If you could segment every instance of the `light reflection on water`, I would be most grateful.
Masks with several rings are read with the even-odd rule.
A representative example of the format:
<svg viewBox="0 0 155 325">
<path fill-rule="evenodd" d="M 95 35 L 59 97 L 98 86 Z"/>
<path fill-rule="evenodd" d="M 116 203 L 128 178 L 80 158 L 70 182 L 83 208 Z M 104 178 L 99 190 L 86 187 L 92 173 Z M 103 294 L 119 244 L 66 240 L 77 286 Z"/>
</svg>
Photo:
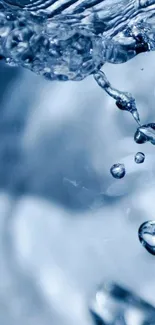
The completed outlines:
<svg viewBox="0 0 155 325">
<path fill-rule="evenodd" d="M 59 324 L 90 324 L 87 312 L 87 302 L 92 291 L 105 278 L 120 282 L 137 292 L 154 304 L 154 259 L 145 252 L 138 242 L 137 229 L 143 221 L 154 219 L 154 158 L 154 147 L 148 144 L 142 146 L 135 144 L 132 138 L 137 125 L 127 113 L 117 110 L 114 104 L 97 86 L 91 77 L 79 83 L 50 83 L 35 75 L 24 71 L 9 70 L 2 67 L 1 79 L 5 74 L 6 82 L 1 87 L 1 113 L 0 132 L 1 136 L 0 147 L 0 178 L 1 192 L 0 199 L 1 221 L 1 235 L 3 234 L 5 221 L 12 217 L 13 222 L 11 227 L 13 244 L 1 245 L 0 257 L 3 271 L 0 277 L 1 293 L 0 303 L 2 324 L 7 325 L 22 324 L 31 324 L 30 316 L 34 318 L 33 324 L 48 324 L 52 321 Z M 155 121 L 154 110 L 154 53 L 137 58 L 123 66 L 106 66 L 106 73 L 117 86 L 134 94 L 143 122 Z M 125 160 L 129 172 L 124 180 L 125 192 L 118 183 L 111 196 L 107 195 L 108 188 L 113 180 L 108 171 L 113 163 Z M 142 150 L 146 155 L 145 163 L 138 167 L 134 162 L 135 153 Z M 29 301 L 35 301 L 35 309 Z M 123 191 L 121 196 L 117 196 L 119 191 Z M 143 64 L 144 70 L 140 71 Z"/>
</svg>

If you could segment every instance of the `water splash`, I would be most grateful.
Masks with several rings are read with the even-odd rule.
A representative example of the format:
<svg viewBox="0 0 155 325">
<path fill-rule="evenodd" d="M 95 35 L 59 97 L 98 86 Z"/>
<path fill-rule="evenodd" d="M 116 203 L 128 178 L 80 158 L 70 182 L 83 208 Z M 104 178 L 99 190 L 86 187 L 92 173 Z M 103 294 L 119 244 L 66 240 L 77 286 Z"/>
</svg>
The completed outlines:
<svg viewBox="0 0 155 325">
<path fill-rule="evenodd" d="M 91 74 L 96 73 L 105 62 L 118 63 L 122 63 L 127 61 L 142 52 L 154 50 L 155 46 L 154 27 L 155 1 L 119 0 L 113 0 L 111 5 L 111 0 L 52 0 L 21 0 L 2 0 L 0 8 L 0 50 L 1 58 L 9 59 L 16 64 L 27 68 L 46 77 L 51 80 L 80 80 Z"/>
<path fill-rule="evenodd" d="M 122 92 L 114 88 L 101 70 L 104 64 L 108 62 L 115 64 L 119 63 L 123 63 L 131 59 L 140 53 L 155 50 L 155 0 L 45 0 L 0 0 L 0 59 L 5 61 L 9 65 L 21 66 L 41 75 L 50 80 L 58 80 L 62 81 L 73 80 L 81 80 L 92 74 L 99 85 L 115 100 L 116 106 L 120 109 L 131 113 L 139 127 L 135 135 L 135 142 L 142 143 L 149 141 L 155 145 L 155 132 L 153 128 L 153 124 L 141 126 L 139 115 L 135 100 L 129 92 Z"/>
</svg>

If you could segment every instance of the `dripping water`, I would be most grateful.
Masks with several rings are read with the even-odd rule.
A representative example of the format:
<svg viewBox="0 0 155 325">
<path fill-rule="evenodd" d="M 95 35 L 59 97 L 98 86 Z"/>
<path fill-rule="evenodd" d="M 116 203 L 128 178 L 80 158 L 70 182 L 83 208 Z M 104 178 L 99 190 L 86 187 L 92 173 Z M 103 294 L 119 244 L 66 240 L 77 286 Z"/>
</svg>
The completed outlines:
<svg viewBox="0 0 155 325">
<path fill-rule="evenodd" d="M 141 125 L 139 113 L 135 101 L 132 94 L 115 89 L 111 84 L 102 70 L 100 69 L 108 62 L 112 64 L 123 63 L 133 58 L 137 55 L 141 53 L 155 50 L 155 0 L 47 0 L 0 0 L 0 59 L 11 65 L 20 66 L 28 69 L 50 80 L 68 81 L 67 80 L 79 81 L 92 74 L 97 83 L 110 96 L 115 100 L 116 107 L 122 111 L 129 112 L 134 119 L 138 126 L 134 136 L 135 143 L 141 144 L 148 142 L 155 145 L 155 123 Z M 110 170 L 113 177 L 119 179 L 125 176 L 126 172 L 125 166 L 120 163 L 112 166 Z M 148 251 L 148 246 L 144 237 L 144 230 L 149 227 L 150 234 L 155 224 L 150 223 L 140 228 L 139 237 L 141 241 Z M 134 158 L 136 163 L 142 163 L 145 158 L 143 153 L 138 152 Z"/>
</svg>

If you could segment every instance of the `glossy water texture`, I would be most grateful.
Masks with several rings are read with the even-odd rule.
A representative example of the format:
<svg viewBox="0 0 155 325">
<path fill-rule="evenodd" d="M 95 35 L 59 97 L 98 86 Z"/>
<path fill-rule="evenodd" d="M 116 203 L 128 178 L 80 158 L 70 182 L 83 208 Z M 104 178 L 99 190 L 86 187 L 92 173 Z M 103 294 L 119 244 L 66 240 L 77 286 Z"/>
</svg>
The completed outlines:
<svg viewBox="0 0 155 325">
<path fill-rule="evenodd" d="M 116 63 L 122 63 L 127 61 L 142 52 L 154 50 L 155 46 L 155 31 L 154 27 L 155 1 L 125 0 L 60 0 L 35 1 L 23 0 L 5 0 L 1 1 L 0 26 L 0 50 L 1 58 L 5 58 L 6 62 L 23 66 L 52 80 L 80 80 L 93 73 L 99 70 L 103 64 L 107 62 Z"/>
<path fill-rule="evenodd" d="M 135 133 L 134 138 L 135 142 L 139 144 L 142 144 L 146 142 L 150 142 L 151 144 L 155 145 L 155 123 L 148 123 L 150 124 L 146 124 L 139 127 Z"/>
<path fill-rule="evenodd" d="M 140 123 L 140 119 L 138 111 L 136 105 L 135 100 L 131 94 L 127 92 L 122 92 L 113 87 L 108 80 L 106 76 L 103 71 L 99 71 L 94 74 L 94 77 L 99 86 L 106 91 L 108 95 L 112 97 L 115 101 L 117 107 L 121 110 L 126 111 L 132 114 L 133 117 L 138 124 Z"/>
<path fill-rule="evenodd" d="M 137 154 L 136 152 L 135 158 L 135 162 L 138 164 L 140 164 L 144 162 L 145 158 L 145 157 L 144 153 L 140 152 L 138 152 Z"/>
<path fill-rule="evenodd" d="M 132 324 L 139 325 L 145 325 L 145 324 L 149 325 L 154 324 L 155 316 L 155 308 L 128 290 L 114 283 L 104 283 L 98 290 L 95 296 L 92 300 L 90 308 L 93 317 L 97 325 L 108 325 L 110 324 L 115 325 L 119 324 L 120 325 L 128 325 Z"/>
<path fill-rule="evenodd" d="M 144 223 L 140 226 L 138 233 L 139 239 L 142 244 L 146 249 L 147 251 L 153 255 L 155 255 L 155 221 L 148 221 Z"/>
<path fill-rule="evenodd" d="M 0 278 L 0 325 L 94 325 L 85 315 L 92 292 L 96 292 L 97 285 L 106 279 L 121 284 L 123 288 L 128 288 L 154 305 L 155 301 L 154 288 L 155 260 L 140 244 L 137 234 L 138 227 L 146 220 L 154 219 L 155 175 L 155 163 L 154 146 L 148 144 L 139 146 L 132 140 L 136 125 L 129 112 L 117 110 L 113 102 L 95 83 L 91 76 L 80 82 L 52 83 L 24 69 L 18 70 L 2 65 L 1 76 L 1 109 L 0 132 L 1 136 L 0 149 L 0 183 L 1 187 L 0 200 L 0 264 L 2 272 Z M 137 106 L 140 110 L 142 121 L 154 121 L 154 72 L 152 68 L 155 52 L 137 57 L 126 64 L 117 66 L 107 65 L 106 73 L 110 78 L 111 83 L 120 88 L 131 92 L 137 100 Z M 114 179 L 108 171 L 115 161 L 124 163 L 127 171 L 126 177 L 120 180 Z M 147 158 L 144 164 L 137 165 L 134 161 L 134 155 L 138 150 L 144 151 Z M 11 231 L 12 241 L 7 234 L 3 240 L 4 228 Z M 12 73 L 18 78 L 10 82 Z M 133 308 L 130 319 L 135 315 Z M 8 81 L 7 85 L 4 76 Z"/>
<path fill-rule="evenodd" d="M 125 169 L 125 168 L 124 164 L 117 163 L 119 164 L 115 164 L 111 167 L 110 171 L 112 176 L 117 179 L 120 179 L 124 177 L 126 172 Z"/>
</svg>

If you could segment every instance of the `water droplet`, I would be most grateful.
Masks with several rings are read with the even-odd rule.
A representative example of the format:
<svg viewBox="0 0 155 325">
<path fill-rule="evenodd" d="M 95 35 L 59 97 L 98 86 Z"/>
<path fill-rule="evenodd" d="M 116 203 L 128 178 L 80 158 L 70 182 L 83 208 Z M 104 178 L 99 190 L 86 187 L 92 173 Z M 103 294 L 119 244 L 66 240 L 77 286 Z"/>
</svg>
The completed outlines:
<svg viewBox="0 0 155 325">
<path fill-rule="evenodd" d="M 137 154 L 136 152 L 135 158 L 135 162 L 138 164 L 140 164 L 144 162 L 145 158 L 145 157 L 144 153 L 140 152 L 138 152 Z"/>
<path fill-rule="evenodd" d="M 153 255 L 155 255 L 155 221 L 146 221 L 148 222 L 144 222 L 140 227 L 138 233 L 139 239 L 142 244 L 146 249 L 147 251 Z"/>
<path fill-rule="evenodd" d="M 94 74 L 94 77 L 99 86 L 105 90 L 108 94 L 109 95 L 116 100 L 116 106 L 121 110 L 127 111 L 131 113 L 133 117 L 139 125 L 140 121 L 140 119 L 139 114 L 137 109 L 135 100 L 130 93 L 126 92 L 122 92 L 112 87 L 106 76 L 102 71 L 98 71 L 98 72 Z"/>
<path fill-rule="evenodd" d="M 118 95 L 118 97 L 116 101 L 116 104 L 119 109 L 124 110 L 130 112 L 138 124 L 139 122 L 140 124 L 140 119 L 139 115 L 134 98 L 128 93 L 119 92 Z"/>
<path fill-rule="evenodd" d="M 143 125 L 139 127 L 138 128 L 135 133 L 134 138 L 135 142 L 139 144 L 141 144 L 147 142 L 151 142 L 154 146 L 155 144 L 155 123 L 148 123 L 150 124 Z"/>
<path fill-rule="evenodd" d="M 111 167 L 110 171 L 113 177 L 117 179 L 120 179 L 124 177 L 126 172 L 125 169 L 125 168 L 124 164 L 117 163 L 119 164 L 115 164 Z"/>
</svg>

